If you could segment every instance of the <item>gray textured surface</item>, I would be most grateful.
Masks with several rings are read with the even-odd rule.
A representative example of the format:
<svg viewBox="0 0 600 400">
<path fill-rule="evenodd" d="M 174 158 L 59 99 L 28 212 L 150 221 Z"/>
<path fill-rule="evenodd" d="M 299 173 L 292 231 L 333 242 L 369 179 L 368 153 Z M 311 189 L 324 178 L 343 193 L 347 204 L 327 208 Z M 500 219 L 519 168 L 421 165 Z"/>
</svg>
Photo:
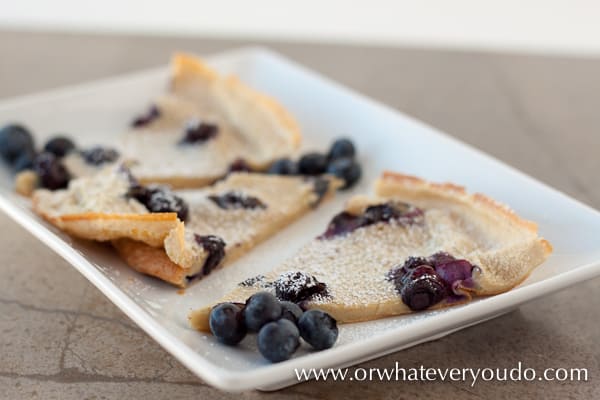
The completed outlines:
<svg viewBox="0 0 600 400">
<path fill-rule="evenodd" d="M 434 367 L 512 367 L 519 361 L 538 370 L 550 367 L 577 367 L 589 369 L 589 381 L 576 383 L 534 382 L 527 383 L 483 382 L 472 387 L 461 382 L 407 383 L 304 383 L 273 394 L 254 392 L 232 395 L 224 393 L 203 384 L 147 336 L 62 259 L 6 217 L 0 213 L 2 279 L 0 283 L 0 398 L 13 399 L 46 398 L 69 399 L 127 398 L 132 399 L 239 398 L 391 398 L 600 398 L 599 278 L 530 303 L 509 314 L 442 339 L 366 363 L 363 367 L 393 367 L 397 360 L 406 368 L 423 365 Z M 479 148 L 599 209 L 600 188 L 597 184 L 600 114 L 597 109 L 600 99 L 599 60 L 417 50 L 272 43 L 271 47 L 342 83 L 423 120 Z M 104 37 L 0 32 L 0 97 L 8 97 L 164 64 L 172 50 L 180 49 L 208 53 L 248 43 L 241 42 L 168 38 Z"/>
</svg>

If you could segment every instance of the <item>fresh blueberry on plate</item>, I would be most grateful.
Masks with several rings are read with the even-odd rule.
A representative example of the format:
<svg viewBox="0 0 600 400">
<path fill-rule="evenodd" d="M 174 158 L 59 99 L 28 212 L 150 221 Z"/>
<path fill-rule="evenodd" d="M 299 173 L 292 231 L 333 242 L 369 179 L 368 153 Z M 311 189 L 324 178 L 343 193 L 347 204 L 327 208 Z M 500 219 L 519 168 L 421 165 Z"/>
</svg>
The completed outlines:
<svg viewBox="0 0 600 400">
<path fill-rule="evenodd" d="M 34 140 L 29 130 L 22 125 L 14 124 L 9 124 L 0 129 L 0 154 L 7 162 L 12 163 L 23 153 L 27 151 L 34 151 Z"/>
<path fill-rule="evenodd" d="M 298 165 L 299 173 L 305 175 L 318 175 L 323 173 L 326 171 L 328 163 L 327 156 L 320 153 L 315 152 L 311 152 L 306 154 L 300 158 Z"/>
<path fill-rule="evenodd" d="M 47 152 L 43 152 L 36 157 L 33 164 L 33 168 L 39 178 L 40 183 L 42 187 L 52 190 L 66 188 L 70 179 L 70 174 L 60 161 L 54 154 Z"/>
<path fill-rule="evenodd" d="M 260 292 L 253 295 L 247 300 L 244 312 L 247 327 L 249 331 L 257 332 L 267 323 L 279 319 L 282 313 L 282 308 L 277 298 L 269 292 Z"/>
<path fill-rule="evenodd" d="M 318 350 L 322 350 L 330 348 L 335 344 L 338 336 L 338 330 L 336 320 L 326 313 L 320 310 L 312 309 L 303 313 L 298 322 L 298 326 L 301 337 L 315 349 Z"/>
<path fill-rule="evenodd" d="M 19 155 L 14 162 L 12 166 L 15 173 L 17 173 L 28 169 L 32 169 L 34 164 L 35 159 L 37 155 L 36 155 L 35 151 L 31 150 L 26 150 Z"/>
<path fill-rule="evenodd" d="M 259 352 L 267 359 L 272 362 L 280 362 L 289 359 L 300 345 L 298 328 L 293 323 L 286 319 L 281 319 L 275 322 L 269 322 L 260 329 L 257 339 Z"/>
<path fill-rule="evenodd" d="M 234 345 L 240 342 L 245 337 L 247 330 L 244 321 L 244 316 L 242 310 L 236 305 L 232 303 L 221 303 L 213 308 L 210 313 L 209 322 L 210 329 L 213 334 L 218 340 L 227 345 Z"/>
<path fill-rule="evenodd" d="M 303 311 L 298 305 L 292 302 L 288 301 L 282 301 L 280 302 L 282 310 L 281 318 L 287 319 L 296 324 L 302 315 Z"/>
<path fill-rule="evenodd" d="M 44 146 L 44 151 L 49 152 L 53 154 L 58 157 L 64 157 L 66 154 L 75 149 L 75 145 L 73 141 L 69 138 L 65 136 L 55 136 L 46 142 Z"/>
<path fill-rule="evenodd" d="M 331 174 L 343 180 L 345 185 L 340 189 L 346 189 L 352 187 L 360 179 L 362 172 L 361 167 L 354 159 L 346 158 L 340 158 L 330 163 L 327 169 L 327 173 Z"/>
<path fill-rule="evenodd" d="M 356 152 L 355 147 L 353 143 L 350 139 L 344 138 L 340 138 L 335 141 L 332 145 L 328 154 L 328 160 L 332 161 L 343 158 L 354 158 Z"/>
</svg>

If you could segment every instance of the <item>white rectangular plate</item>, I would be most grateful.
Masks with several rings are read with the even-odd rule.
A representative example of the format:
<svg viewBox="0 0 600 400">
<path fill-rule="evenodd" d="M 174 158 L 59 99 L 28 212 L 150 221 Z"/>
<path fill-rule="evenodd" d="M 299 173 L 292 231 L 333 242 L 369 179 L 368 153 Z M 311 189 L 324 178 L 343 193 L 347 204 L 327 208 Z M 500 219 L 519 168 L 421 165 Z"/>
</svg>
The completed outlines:
<svg viewBox="0 0 600 400">
<path fill-rule="evenodd" d="M 192 371 L 208 383 L 228 391 L 237 391 L 256 388 L 271 389 L 297 383 L 293 369 L 350 365 L 439 337 L 510 310 L 527 301 L 600 274 L 600 213 L 454 139 L 423 124 L 340 86 L 267 50 L 248 48 L 209 57 L 209 62 L 220 71 L 237 74 L 245 82 L 276 97 L 297 116 L 305 135 L 305 148 L 325 149 L 334 137 L 349 136 L 356 142 L 364 170 L 363 182 L 349 193 L 344 193 L 257 248 L 234 264 L 211 275 L 180 294 L 171 286 L 133 272 L 105 246 L 74 240 L 46 224 L 30 212 L 28 202 L 13 193 L 10 171 L 0 167 L 0 205 L 10 216 L 66 259 L 143 329 Z M 190 329 L 186 318 L 189 310 L 212 302 L 245 278 L 270 269 L 290 255 L 311 238 L 322 232 L 331 217 L 353 193 L 368 192 L 374 178 L 386 168 L 441 181 L 450 181 L 466 185 L 469 189 L 482 192 L 510 205 L 522 216 L 539 223 L 541 234 L 555 246 L 555 253 L 521 285 L 510 292 L 453 308 L 342 326 L 338 343 L 330 350 L 314 353 L 303 347 L 291 360 L 277 364 L 269 364 L 257 353 L 253 335 L 234 348 L 218 344 L 212 337 Z M 49 93 L 21 98 L 0 104 L 0 124 L 17 120 L 31 127 L 39 143 L 54 132 L 68 132 L 82 145 L 109 144 L 154 97 L 164 91 L 167 81 L 167 68 L 161 68 Z M 429 161 L 423 162 L 424 153 Z"/>
</svg>

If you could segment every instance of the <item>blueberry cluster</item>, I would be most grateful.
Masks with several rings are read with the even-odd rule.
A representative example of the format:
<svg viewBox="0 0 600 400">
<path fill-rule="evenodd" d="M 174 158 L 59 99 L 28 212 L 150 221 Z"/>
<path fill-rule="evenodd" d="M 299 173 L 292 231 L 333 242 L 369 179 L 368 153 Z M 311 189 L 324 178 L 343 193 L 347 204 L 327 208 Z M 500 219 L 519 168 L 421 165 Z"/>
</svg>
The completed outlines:
<svg viewBox="0 0 600 400">
<path fill-rule="evenodd" d="M 315 152 L 311 152 L 304 155 L 296 162 L 287 158 L 279 159 L 273 163 L 267 172 L 271 174 L 286 175 L 301 175 L 314 176 L 326 173 L 336 176 L 344 181 L 343 190 L 352 187 L 360 179 L 362 172 L 361 166 L 356 160 L 356 150 L 352 140 L 345 138 L 341 138 L 334 141 L 327 154 Z"/>
<path fill-rule="evenodd" d="M 404 303 L 412 310 L 416 311 L 428 308 L 449 297 L 461 298 L 464 294 L 463 289 L 473 287 L 472 274 L 476 267 L 466 260 L 456 258 L 446 252 L 439 252 L 427 257 L 410 257 L 400 266 L 392 268 L 388 274 L 387 279 L 393 282 Z"/>
<path fill-rule="evenodd" d="M 15 173 L 27 170 L 32 170 L 39 176 L 39 182 L 42 187 L 54 190 L 64 188 L 67 186 L 71 176 L 61 162 L 60 159 L 75 148 L 74 143 L 67 137 L 60 135 L 54 137 L 47 142 L 41 152 L 36 151 L 34 139 L 29 129 L 21 125 L 15 124 L 10 124 L 0 128 L 0 154 L 5 161 L 12 167 Z"/>
<path fill-rule="evenodd" d="M 74 151 L 78 151 L 75 143 L 68 137 L 62 134 L 55 135 L 46 142 L 41 151 L 36 151 L 34 138 L 29 129 L 19 124 L 10 124 L 0 128 L 0 154 L 5 161 L 10 164 L 15 173 L 27 170 L 33 170 L 38 177 L 40 186 L 52 190 L 66 188 L 71 178 L 70 174 L 63 164 L 62 158 Z M 115 149 L 97 146 L 92 148 L 80 151 L 81 156 L 88 164 L 97 166 L 118 159 L 119 154 Z"/>
<path fill-rule="evenodd" d="M 248 298 L 245 304 L 235 303 L 220 303 L 211 310 L 209 321 L 211 331 L 216 338 L 223 343 L 230 345 L 236 345 L 250 332 L 257 332 L 257 341 L 259 352 L 267 359 L 272 362 L 279 362 L 289 359 L 300 345 L 300 337 L 316 350 L 323 350 L 332 347 L 338 338 L 338 330 L 336 320 L 323 311 L 314 309 L 304 311 L 295 303 L 288 301 L 280 301 L 272 293 L 264 291 L 255 294 Z"/>
</svg>

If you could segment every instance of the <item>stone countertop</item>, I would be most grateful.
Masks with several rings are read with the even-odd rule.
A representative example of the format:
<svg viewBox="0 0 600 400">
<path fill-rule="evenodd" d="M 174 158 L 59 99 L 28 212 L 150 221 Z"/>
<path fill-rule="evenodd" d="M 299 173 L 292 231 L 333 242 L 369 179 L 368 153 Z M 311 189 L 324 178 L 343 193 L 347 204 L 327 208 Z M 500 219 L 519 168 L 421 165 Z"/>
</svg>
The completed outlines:
<svg viewBox="0 0 600 400">
<path fill-rule="evenodd" d="M 471 388 L 470 382 L 309 382 L 290 387 L 275 394 L 256 392 L 229 394 L 205 385 L 145 334 L 70 265 L 2 213 L 0 223 L 4 232 L 0 241 L 0 263 L 3 272 L 0 287 L 0 398 L 13 399 L 113 399 L 261 398 L 312 399 L 331 398 L 468 398 L 600 398 L 600 279 L 595 279 L 527 304 L 510 313 L 443 338 L 362 364 L 361 367 L 393 367 L 397 360 L 404 367 L 512 368 L 519 362 L 540 371 L 548 367 L 588 368 L 588 382 L 479 382 Z M 431 124 L 594 207 L 600 208 L 599 162 L 600 128 L 600 60 L 470 52 L 280 43 L 262 43 L 350 87 Z M 249 42 L 194 39 L 25 33 L 0 31 L 0 97 L 8 97 L 165 64 L 171 52 L 178 49 L 207 53 L 243 45 Z"/>
</svg>

